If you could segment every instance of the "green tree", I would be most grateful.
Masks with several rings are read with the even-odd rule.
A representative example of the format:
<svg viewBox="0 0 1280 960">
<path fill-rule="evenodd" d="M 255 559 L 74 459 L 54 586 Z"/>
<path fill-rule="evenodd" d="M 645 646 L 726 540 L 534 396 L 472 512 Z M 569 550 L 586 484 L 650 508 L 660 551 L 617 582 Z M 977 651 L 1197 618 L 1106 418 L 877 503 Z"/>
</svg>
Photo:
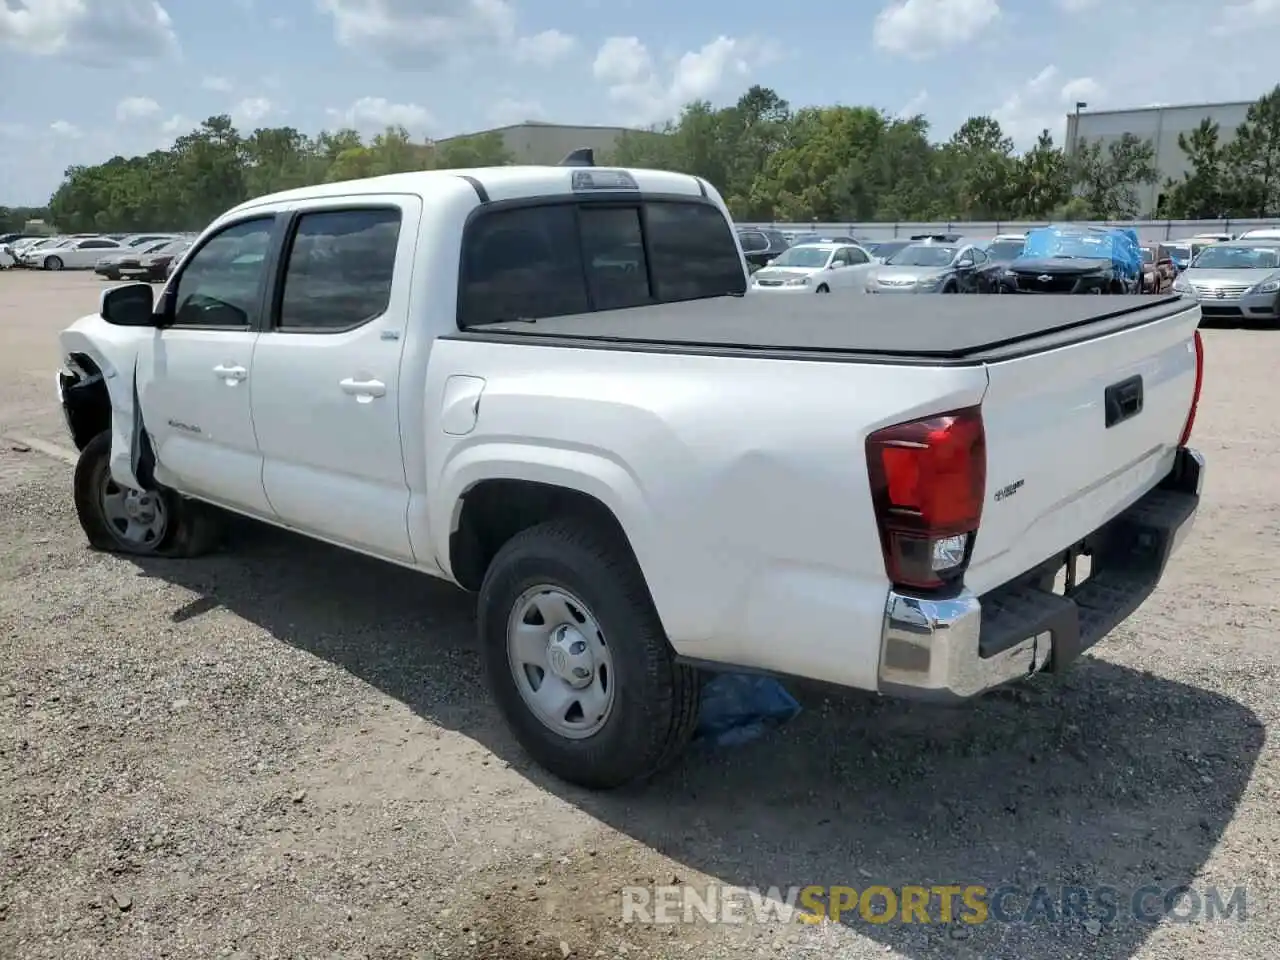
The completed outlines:
<svg viewBox="0 0 1280 960">
<path fill-rule="evenodd" d="M 1074 182 L 1089 218 L 1104 220 L 1122 220 L 1136 218 L 1141 212 L 1136 190 L 1136 185 L 1157 183 L 1160 174 L 1155 163 L 1155 149 L 1153 144 L 1130 133 L 1125 133 L 1103 147 L 1102 141 L 1081 139 L 1074 154 L 1070 159 Z"/>
<path fill-rule="evenodd" d="M 1280 212 L 1280 84 L 1249 107 L 1246 119 L 1225 151 L 1225 188 L 1232 217 L 1266 217 Z"/>
<path fill-rule="evenodd" d="M 1179 133 L 1178 144 L 1187 159 L 1190 170 L 1179 179 L 1168 178 L 1165 185 L 1165 204 L 1161 214 L 1172 219 L 1209 219 L 1221 216 L 1228 201 L 1225 195 L 1227 153 L 1221 144 L 1219 125 L 1206 118 L 1189 134 Z"/>
<path fill-rule="evenodd" d="M 1108 143 L 1083 141 L 1068 155 L 1045 130 L 1031 148 L 1019 153 L 993 117 L 973 116 L 948 138 L 937 143 L 925 116 L 893 117 L 867 106 L 817 106 L 795 109 L 773 89 L 756 85 L 721 109 L 704 100 L 690 103 L 669 123 L 622 134 L 601 163 L 686 172 L 705 178 L 721 192 L 735 217 L 743 219 L 841 222 L 963 220 L 1127 219 L 1141 214 L 1136 188 L 1157 179 L 1153 145 L 1130 134 Z M 198 229 L 227 209 L 251 197 L 312 184 L 409 171 L 505 165 L 514 161 L 500 132 L 418 143 L 401 127 L 391 127 L 368 139 L 347 128 L 307 135 L 291 126 L 238 131 L 227 116 L 214 116 L 164 150 L 69 168 L 45 211 L 0 208 L 0 225 L 18 231 L 32 218 L 50 219 L 62 230 Z M 1248 217 L 1280 213 L 1280 90 L 1279 86 L 1256 104 L 1230 141 L 1209 121 L 1179 140 L 1189 160 L 1189 173 L 1166 185 L 1166 215 L 1193 217 Z"/>
</svg>

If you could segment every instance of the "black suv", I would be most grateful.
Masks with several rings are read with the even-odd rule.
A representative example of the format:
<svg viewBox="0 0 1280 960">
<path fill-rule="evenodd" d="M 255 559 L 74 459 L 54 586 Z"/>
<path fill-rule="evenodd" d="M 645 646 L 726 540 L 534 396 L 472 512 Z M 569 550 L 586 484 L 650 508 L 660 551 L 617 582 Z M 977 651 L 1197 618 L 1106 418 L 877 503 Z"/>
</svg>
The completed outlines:
<svg viewBox="0 0 1280 960">
<path fill-rule="evenodd" d="M 746 260 L 753 269 L 763 266 L 786 250 L 789 245 L 784 235 L 779 231 L 768 229 L 738 229 L 738 238 Z"/>
</svg>

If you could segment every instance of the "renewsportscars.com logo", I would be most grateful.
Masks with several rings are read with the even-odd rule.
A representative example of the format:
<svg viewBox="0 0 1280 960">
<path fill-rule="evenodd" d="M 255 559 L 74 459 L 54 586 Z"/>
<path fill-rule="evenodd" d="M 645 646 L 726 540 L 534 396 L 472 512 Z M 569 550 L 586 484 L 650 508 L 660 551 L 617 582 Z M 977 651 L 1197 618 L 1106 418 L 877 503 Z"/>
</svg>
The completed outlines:
<svg viewBox="0 0 1280 960">
<path fill-rule="evenodd" d="M 738 887 L 714 884 L 703 887 L 688 885 L 623 888 L 620 894 L 623 923 L 672 924 L 701 922 L 774 924 L 844 922 L 924 924 L 1051 923 L 1094 921 L 1105 926 L 1128 921 L 1144 923 L 1247 919 L 1247 895 L 1243 886 L 1226 891 L 1213 887 L 1199 889 L 1184 885 L 1169 887 L 1150 885 L 1135 888 L 1041 885 L 1033 887 L 969 885 L 840 886 Z"/>
</svg>

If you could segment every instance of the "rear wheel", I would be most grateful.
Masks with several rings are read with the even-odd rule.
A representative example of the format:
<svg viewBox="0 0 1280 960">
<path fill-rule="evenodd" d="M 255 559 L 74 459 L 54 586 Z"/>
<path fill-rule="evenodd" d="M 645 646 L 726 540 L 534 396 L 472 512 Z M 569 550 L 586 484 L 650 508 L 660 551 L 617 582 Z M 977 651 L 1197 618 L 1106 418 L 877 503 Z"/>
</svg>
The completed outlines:
<svg viewBox="0 0 1280 960">
<path fill-rule="evenodd" d="M 698 671 L 676 662 L 637 564 L 620 536 L 581 519 L 546 522 L 520 533 L 501 548 L 490 565 L 479 593 L 478 627 L 488 681 L 495 701 L 518 741 L 538 763 L 562 779 L 591 789 L 609 789 L 652 775 L 677 756 L 694 732 L 699 700 Z"/>
<path fill-rule="evenodd" d="M 212 507 L 184 498 L 170 490 L 138 491 L 121 486 L 112 476 L 109 467 L 111 440 L 110 431 L 104 431 L 92 439 L 81 452 L 74 474 L 74 500 L 79 521 L 91 546 L 102 551 L 144 556 L 189 557 L 209 552 L 218 546 L 223 530 L 223 522 Z"/>
</svg>

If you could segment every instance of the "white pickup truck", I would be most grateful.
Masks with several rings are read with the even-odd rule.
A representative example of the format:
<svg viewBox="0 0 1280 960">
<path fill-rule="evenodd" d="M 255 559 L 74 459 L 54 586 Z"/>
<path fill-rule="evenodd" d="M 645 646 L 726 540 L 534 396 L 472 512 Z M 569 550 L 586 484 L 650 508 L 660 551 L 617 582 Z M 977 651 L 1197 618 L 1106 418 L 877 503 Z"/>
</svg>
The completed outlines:
<svg viewBox="0 0 1280 960">
<path fill-rule="evenodd" d="M 1204 460 L 1188 447 L 1203 371 L 1196 302 L 1170 297 L 811 298 L 803 303 L 752 294 L 730 218 L 716 190 L 693 175 L 595 167 L 578 157 L 575 165 L 422 172 L 315 186 L 252 200 L 219 217 L 184 256 L 156 302 L 146 283 L 106 290 L 100 310 L 61 333 L 60 400 L 81 459 L 74 480 L 78 516 L 93 547 L 126 553 L 189 556 L 215 547 L 227 510 L 449 580 L 478 595 L 478 634 L 493 696 L 521 743 L 547 769 L 578 784 L 604 789 L 651 774 L 678 753 L 695 727 L 704 670 L 754 670 L 907 697 L 961 700 L 1043 670 L 1061 671 L 1148 598 L 1198 508 Z"/>
</svg>

